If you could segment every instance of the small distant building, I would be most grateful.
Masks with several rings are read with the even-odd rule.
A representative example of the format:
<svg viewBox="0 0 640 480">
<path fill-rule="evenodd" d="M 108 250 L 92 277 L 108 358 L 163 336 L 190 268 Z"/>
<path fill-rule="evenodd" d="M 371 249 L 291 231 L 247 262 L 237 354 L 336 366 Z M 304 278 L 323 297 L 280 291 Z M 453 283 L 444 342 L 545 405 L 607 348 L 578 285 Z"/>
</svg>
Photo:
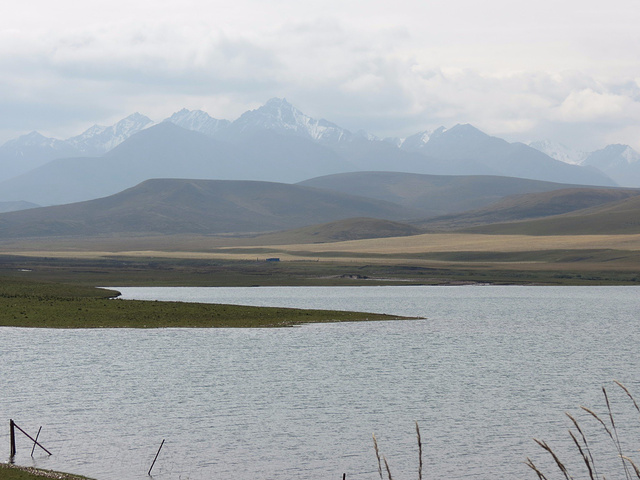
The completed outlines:
<svg viewBox="0 0 640 480">
<path fill-rule="evenodd" d="M 266 258 L 266 262 L 279 262 L 280 260 L 280 258 L 274 257 L 270 258 Z"/>
</svg>

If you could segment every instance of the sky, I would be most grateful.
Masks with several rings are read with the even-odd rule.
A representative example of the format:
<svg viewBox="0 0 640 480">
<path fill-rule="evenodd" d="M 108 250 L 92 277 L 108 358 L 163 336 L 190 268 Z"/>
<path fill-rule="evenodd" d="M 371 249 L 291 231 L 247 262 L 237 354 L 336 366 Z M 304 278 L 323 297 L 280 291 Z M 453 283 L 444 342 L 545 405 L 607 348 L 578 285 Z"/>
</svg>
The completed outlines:
<svg viewBox="0 0 640 480">
<path fill-rule="evenodd" d="M 376 135 L 403 137 L 442 126 L 469 123 L 489 134 L 513 141 L 551 140 L 588 152 L 612 143 L 626 143 L 640 151 L 640 7 L 635 0 L 538 0 L 532 3 L 509 0 L 325 0 L 321 2 L 236 0 L 112 0 L 108 2 L 91 0 L 21 0 L 4 9 L 0 21 L 0 143 L 34 130 L 58 138 L 72 137 L 94 124 L 109 125 L 136 111 L 158 121 L 183 108 L 204 110 L 215 118 L 233 120 L 247 110 L 257 108 L 273 97 L 283 97 L 309 116 L 326 119 L 353 131 L 363 130 Z"/>
</svg>

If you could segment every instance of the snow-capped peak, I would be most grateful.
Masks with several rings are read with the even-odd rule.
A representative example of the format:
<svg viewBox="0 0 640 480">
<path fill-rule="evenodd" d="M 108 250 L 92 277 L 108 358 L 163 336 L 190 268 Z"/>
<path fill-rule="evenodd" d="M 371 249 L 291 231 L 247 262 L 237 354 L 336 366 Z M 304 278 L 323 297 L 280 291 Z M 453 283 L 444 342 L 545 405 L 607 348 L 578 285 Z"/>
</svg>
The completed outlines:
<svg viewBox="0 0 640 480">
<path fill-rule="evenodd" d="M 15 139 L 10 140 L 3 144 L 2 148 L 17 151 L 26 148 L 46 148 L 54 150 L 69 150 L 70 147 L 64 141 L 53 138 L 43 136 L 43 135 L 36 131 L 31 132 L 23 135 Z"/>
<path fill-rule="evenodd" d="M 27 146 L 42 145 L 54 139 L 52 139 L 45 137 L 37 131 L 33 131 L 29 133 L 22 135 L 16 139 L 12 139 L 5 143 L 6 146 L 17 144 Z"/>
<path fill-rule="evenodd" d="M 626 148 L 624 150 L 621 155 L 627 162 L 629 164 L 634 164 L 640 162 L 640 153 L 639 153 L 629 146 L 625 145 Z"/>
<path fill-rule="evenodd" d="M 79 150 L 85 155 L 100 155 L 110 150 L 124 141 L 137 132 L 152 125 L 154 123 L 147 117 L 137 112 L 108 127 L 97 125 L 92 126 L 81 134 L 77 136 L 67 139 L 67 142 Z"/>
<path fill-rule="evenodd" d="M 578 150 L 570 148 L 560 143 L 554 142 L 547 140 L 540 141 L 529 142 L 527 145 L 546 154 L 550 157 L 568 164 L 580 165 L 584 161 L 588 154 L 588 153 Z"/>
<path fill-rule="evenodd" d="M 374 142 L 381 141 L 381 139 L 373 134 L 369 133 L 364 130 L 358 130 L 356 133 L 357 136 L 364 139 L 368 141 Z"/>
<path fill-rule="evenodd" d="M 590 165 L 605 170 L 616 168 L 626 165 L 631 165 L 640 161 L 640 154 L 630 147 L 631 146 L 620 144 L 613 144 L 607 146 L 603 149 L 592 152 L 587 157 L 584 162 L 585 165 Z"/>
<path fill-rule="evenodd" d="M 292 134 L 302 136 L 320 142 L 338 142 L 352 138 L 351 132 L 323 119 L 317 120 L 303 113 L 292 105 L 284 98 L 273 98 L 257 109 L 246 112 L 233 123 L 234 128 L 241 130 L 262 129 L 272 130 L 284 134 Z"/>
<path fill-rule="evenodd" d="M 418 151 L 428 143 L 430 139 L 446 131 L 445 127 L 440 127 L 435 130 L 427 130 L 417 133 L 399 141 L 399 147 L 404 150 L 411 151 Z"/>
<path fill-rule="evenodd" d="M 208 135 L 212 135 L 231 124 L 228 120 L 223 120 L 215 119 L 205 112 L 201 110 L 195 110 L 191 111 L 184 108 L 175 113 L 165 120 L 186 129 L 196 131 Z"/>
</svg>

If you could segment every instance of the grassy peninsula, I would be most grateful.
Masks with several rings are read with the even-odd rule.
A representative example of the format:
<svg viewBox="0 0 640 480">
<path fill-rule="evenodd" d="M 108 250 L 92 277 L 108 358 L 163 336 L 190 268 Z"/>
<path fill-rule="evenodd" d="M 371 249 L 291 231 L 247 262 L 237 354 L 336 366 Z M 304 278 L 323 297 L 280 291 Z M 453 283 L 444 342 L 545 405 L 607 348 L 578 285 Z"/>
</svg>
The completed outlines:
<svg viewBox="0 0 640 480">
<path fill-rule="evenodd" d="M 205 328 L 228 327 L 281 327 L 311 323 L 397 319 L 392 316 L 366 313 L 320 310 L 311 310 L 174 302 L 118 300 L 116 291 L 84 286 L 3 278 L 0 281 L 0 326 L 44 328 L 157 328 L 180 327 Z"/>
<path fill-rule="evenodd" d="M 54 471 L 38 469 L 31 467 L 25 467 L 8 464 L 0 463 L 0 479 L 5 480 L 37 480 L 45 478 L 52 478 L 60 480 L 92 480 L 86 477 Z"/>
</svg>

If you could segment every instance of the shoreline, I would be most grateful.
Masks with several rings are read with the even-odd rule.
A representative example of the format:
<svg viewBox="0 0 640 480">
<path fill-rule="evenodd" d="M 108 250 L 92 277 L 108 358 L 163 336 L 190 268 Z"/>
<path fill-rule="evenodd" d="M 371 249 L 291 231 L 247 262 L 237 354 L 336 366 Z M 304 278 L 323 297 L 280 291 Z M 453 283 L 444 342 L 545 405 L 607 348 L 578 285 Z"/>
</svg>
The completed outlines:
<svg viewBox="0 0 640 480">
<path fill-rule="evenodd" d="M 62 480 L 95 480 L 88 477 L 62 472 L 18 465 L 11 463 L 0 463 L 0 470 L 2 478 L 8 480 L 27 480 L 47 478 Z"/>
<path fill-rule="evenodd" d="M 239 306 L 235 305 L 113 299 L 120 293 L 112 290 L 59 283 L 20 281 L 3 278 L 0 284 L 0 327 L 88 329 L 107 328 L 279 328 L 314 323 L 325 323 L 384 320 L 410 320 L 402 316 L 359 312 L 269 307 Z"/>
</svg>

